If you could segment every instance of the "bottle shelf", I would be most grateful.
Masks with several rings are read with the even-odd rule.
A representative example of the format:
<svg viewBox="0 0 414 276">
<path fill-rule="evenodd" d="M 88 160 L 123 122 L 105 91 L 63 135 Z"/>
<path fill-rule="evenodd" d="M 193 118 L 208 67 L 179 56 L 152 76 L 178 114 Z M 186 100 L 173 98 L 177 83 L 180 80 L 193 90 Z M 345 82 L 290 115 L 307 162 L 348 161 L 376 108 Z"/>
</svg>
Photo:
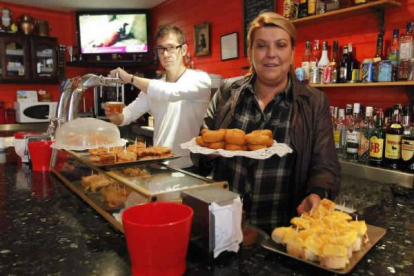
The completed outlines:
<svg viewBox="0 0 414 276">
<path fill-rule="evenodd" d="M 374 87 L 395 86 L 414 86 L 414 81 L 400 81 L 396 82 L 380 82 L 360 83 L 344 83 L 324 84 L 309 84 L 310 86 L 318 88 L 327 88 L 332 87 L 330 88 L 339 87 Z"/>
<path fill-rule="evenodd" d="M 401 171 L 397 170 L 393 170 L 380 167 L 374 167 L 342 159 L 338 159 L 341 166 L 341 174 L 350 175 L 354 177 L 380 182 L 388 184 L 396 184 L 403 187 L 409 188 L 413 188 L 414 178 L 414 174 Z"/>
<path fill-rule="evenodd" d="M 380 0 L 356 6 L 330 11 L 325 13 L 307 17 L 294 20 L 290 21 L 296 26 L 300 26 L 312 23 L 318 23 L 325 22 L 333 18 L 338 19 L 347 17 L 352 16 L 362 15 L 371 10 L 386 9 L 400 7 L 401 3 L 397 1 L 393 0 Z"/>
</svg>

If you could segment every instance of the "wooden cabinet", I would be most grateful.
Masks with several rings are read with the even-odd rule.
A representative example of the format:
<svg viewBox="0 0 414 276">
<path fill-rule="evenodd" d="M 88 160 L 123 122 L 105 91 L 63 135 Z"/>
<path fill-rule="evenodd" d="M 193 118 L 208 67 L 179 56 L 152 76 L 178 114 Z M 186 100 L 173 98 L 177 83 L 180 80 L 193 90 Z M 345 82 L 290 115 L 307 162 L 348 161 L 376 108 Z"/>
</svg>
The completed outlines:
<svg viewBox="0 0 414 276">
<path fill-rule="evenodd" d="M 32 76 L 33 80 L 38 81 L 57 81 L 58 77 L 57 56 L 57 42 L 56 38 L 42 37 L 31 37 L 31 68 Z"/>
<path fill-rule="evenodd" d="M 57 42 L 56 38 L 32 36 L 21 35 L 17 34 L 0 34 L 0 83 L 14 83 L 18 82 L 33 83 L 58 83 L 57 51 Z"/>
</svg>

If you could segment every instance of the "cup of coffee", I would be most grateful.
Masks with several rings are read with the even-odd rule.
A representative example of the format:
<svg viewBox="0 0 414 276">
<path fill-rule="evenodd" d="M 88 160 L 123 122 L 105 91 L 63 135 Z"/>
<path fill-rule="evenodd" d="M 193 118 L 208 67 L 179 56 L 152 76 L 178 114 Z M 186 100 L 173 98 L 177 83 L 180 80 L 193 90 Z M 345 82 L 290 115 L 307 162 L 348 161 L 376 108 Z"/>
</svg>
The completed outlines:
<svg viewBox="0 0 414 276">
<path fill-rule="evenodd" d="M 109 108 L 110 112 L 115 113 L 122 113 L 122 111 L 124 107 L 125 106 L 123 102 L 116 102 L 110 101 L 112 102 L 106 102 L 106 106 Z"/>
</svg>

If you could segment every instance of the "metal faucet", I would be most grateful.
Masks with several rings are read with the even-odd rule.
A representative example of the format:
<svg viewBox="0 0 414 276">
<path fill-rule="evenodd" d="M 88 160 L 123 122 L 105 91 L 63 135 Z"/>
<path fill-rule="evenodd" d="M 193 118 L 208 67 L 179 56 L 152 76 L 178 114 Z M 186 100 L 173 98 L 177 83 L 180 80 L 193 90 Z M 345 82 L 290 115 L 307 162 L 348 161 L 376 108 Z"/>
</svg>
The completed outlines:
<svg viewBox="0 0 414 276">
<path fill-rule="evenodd" d="M 45 135 L 53 140 L 57 129 L 65 123 L 73 120 L 78 117 L 78 107 L 84 92 L 89 88 L 100 86 L 110 86 L 123 84 L 122 80 L 118 76 L 114 78 L 99 76 L 92 74 L 87 74 L 80 77 L 76 77 L 65 81 L 61 86 L 62 93 L 59 100 L 56 111 L 55 118 L 52 118 L 46 133 Z M 55 164 L 57 155 L 57 151 L 55 148 L 52 153 L 52 159 L 51 157 L 50 167 L 53 168 Z"/>
<path fill-rule="evenodd" d="M 121 79 L 116 77 L 115 78 L 99 76 L 92 74 L 86 74 L 80 78 L 80 82 L 72 92 L 70 96 L 68 110 L 66 117 L 66 121 L 71 121 L 77 118 L 78 112 L 78 108 L 79 104 L 84 92 L 89 88 L 100 86 L 113 86 L 114 84 L 118 85 L 123 83 Z"/>
</svg>

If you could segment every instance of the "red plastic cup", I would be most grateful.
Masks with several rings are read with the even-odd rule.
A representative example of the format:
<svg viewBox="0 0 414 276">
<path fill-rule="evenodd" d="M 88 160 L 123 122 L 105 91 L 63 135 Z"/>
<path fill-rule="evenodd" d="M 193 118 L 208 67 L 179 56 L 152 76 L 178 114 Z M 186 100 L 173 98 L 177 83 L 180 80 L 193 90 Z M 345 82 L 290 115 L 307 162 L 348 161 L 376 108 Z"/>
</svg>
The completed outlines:
<svg viewBox="0 0 414 276">
<path fill-rule="evenodd" d="M 50 167 L 50 161 L 52 154 L 52 150 L 51 146 L 53 142 L 51 141 L 36 141 L 28 143 L 28 148 L 32 165 L 32 170 L 35 171 L 49 171 Z"/>
<path fill-rule="evenodd" d="M 125 210 L 122 215 L 123 224 L 129 253 L 131 262 L 133 275 L 168 276 L 175 276 L 184 274 L 186 267 L 186 257 L 190 235 L 193 212 L 191 208 L 183 204 L 162 202 L 155 202 L 134 206 Z"/>
</svg>

